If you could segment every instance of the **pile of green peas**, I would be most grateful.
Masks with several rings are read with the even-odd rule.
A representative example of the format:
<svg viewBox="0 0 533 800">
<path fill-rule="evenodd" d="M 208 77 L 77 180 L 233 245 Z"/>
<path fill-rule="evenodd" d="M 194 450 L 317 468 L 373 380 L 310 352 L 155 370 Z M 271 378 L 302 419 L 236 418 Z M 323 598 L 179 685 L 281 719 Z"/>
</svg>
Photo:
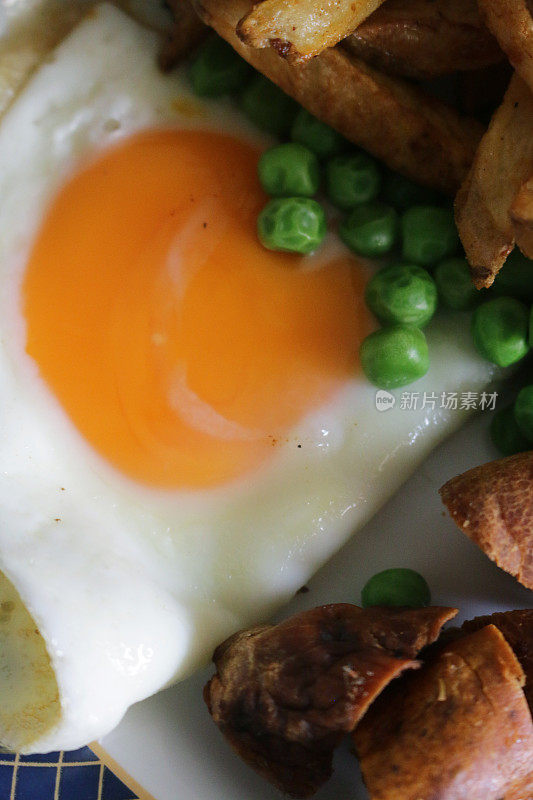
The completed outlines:
<svg viewBox="0 0 533 800">
<path fill-rule="evenodd" d="M 382 326 L 366 338 L 361 345 L 360 360 L 365 375 L 374 385 L 388 390 L 402 387 L 422 377 L 429 368 L 428 344 L 423 330 L 439 306 L 455 311 L 472 311 L 472 332 L 475 346 L 484 358 L 503 368 L 523 360 L 531 346 L 529 302 L 533 301 L 533 264 L 519 254 L 509 259 L 495 285 L 484 297 L 472 286 L 468 264 L 460 252 L 460 244 L 452 210 L 438 194 L 382 167 L 373 157 L 350 144 L 340 134 L 311 115 L 266 78 L 254 71 L 225 41 L 214 35 L 200 48 L 189 69 L 193 92 L 208 98 L 234 94 L 241 109 L 256 126 L 283 141 L 263 153 L 258 164 L 258 176 L 264 190 L 271 198 L 259 215 L 257 223 L 258 238 L 267 249 L 305 255 L 316 251 L 327 234 L 325 205 L 315 199 L 319 191 L 341 215 L 337 233 L 348 248 L 360 257 L 394 259 L 376 273 L 367 285 L 365 301 Z"/>
</svg>

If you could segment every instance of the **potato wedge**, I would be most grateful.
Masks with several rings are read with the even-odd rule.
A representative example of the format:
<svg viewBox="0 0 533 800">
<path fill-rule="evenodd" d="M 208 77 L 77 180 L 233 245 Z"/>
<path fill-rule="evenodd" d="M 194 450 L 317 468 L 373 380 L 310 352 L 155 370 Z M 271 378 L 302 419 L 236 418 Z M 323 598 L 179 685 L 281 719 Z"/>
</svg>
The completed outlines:
<svg viewBox="0 0 533 800">
<path fill-rule="evenodd" d="M 500 567 L 514 576 L 529 589 L 533 589 L 533 452 L 527 452 L 482 465 L 451 479 L 440 490 L 441 497 L 455 523 L 476 544 Z"/>
<path fill-rule="evenodd" d="M 362 23 L 343 43 L 349 50 L 375 66 L 388 72 L 418 79 L 429 79 L 458 71 L 475 70 L 501 61 L 504 56 L 496 40 L 482 23 L 478 11 L 476 0 L 417 0 L 388 0 Z"/>
<path fill-rule="evenodd" d="M 462 117 L 454 110 L 408 83 L 379 72 L 339 48 L 331 48 L 315 58 L 300 64 L 290 65 L 270 48 L 262 49 L 248 48 L 235 34 L 236 23 L 251 4 L 247 0 L 192 0 L 200 16 L 222 36 L 248 61 L 316 116 L 337 130 L 350 140 L 366 149 L 391 167 L 418 182 L 438 189 L 446 193 L 454 193 L 466 175 L 482 133 L 482 127 L 477 121 Z"/>
<path fill-rule="evenodd" d="M 455 640 L 434 652 L 422 669 L 392 683 L 371 707 L 355 731 L 354 739 L 363 775 L 371 800 L 418 800 L 422 798 L 493 800 L 515 797 L 517 789 L 528 785 L 533 761 L 533 722 L 523 691 L 524 675 L 515 654 L 497 627 L 490 624 L 480 630 Z"/>
<path fill-rule="evenodd" d="M 335 45 L 355 30 L 360 23 L 379 7 L 383 0 L 312 0 L 263 0 L 254 5 L 252 9 L 242 17 L 237 26 L 237 33 L 244 43 L 252 47 L 261 48 L 272 46 L 278 53 L 292 62 L 303 60 L 317 55 L 325 49 Z"/>
<path fill-rule="evenodd" d="M 471 268 L 473 280 L 477 288 L 489 287 L 514 246 L 515 237 L 511 215 L 511 206 L 521 186 L 533 172 L 533 95 L 520 77 L 515 72 L 502 103 L 493 116 L 488 130 L 481 142 L 471 169 L 456 198 L 455 213 L 459 233 Z"/>
<path fill-rule="evenodd" d="M 533 259 L 533 177 L 530 177 L 521 187 L 513 202 L 510 213 L 516 242 L 523 253 L 529 258 Z"/>
<path fill-rule="evenodd" d="M 494 35 L 516 71 L 533 91 L 533 19 L 529 9 L 528 0 L 479 0 L 479 9 L 484 22 Z"/>
</svg>

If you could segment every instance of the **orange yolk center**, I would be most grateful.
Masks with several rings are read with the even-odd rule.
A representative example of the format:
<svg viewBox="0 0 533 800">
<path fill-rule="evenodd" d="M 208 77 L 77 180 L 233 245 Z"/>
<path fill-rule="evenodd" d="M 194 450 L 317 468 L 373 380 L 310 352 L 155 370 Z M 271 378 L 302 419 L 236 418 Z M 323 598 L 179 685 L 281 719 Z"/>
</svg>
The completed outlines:
<svg viewBox="0 0 533 800">
<path fill-rule="evenodd" d="M 48 210 L 31 253 L 24 285 L 27 350 L 78 430 L 98 452 L 123 473 L 149 486 L 198 488 L 223 483 L 258 467 L 273 451 L 272 445 L 306 414 L 327 401 L 355 371 L 359 343 L 370 327 L 362 298 L 366 274 L 350 256 L 323 263 L 267 251 L 256 241 L 256 216 L 266 200 L 256 177 L 258 150 L 226 135 L 171 130 L 142 132 L 112 148 L 75 174 L 64 186 Z"/>
</svg>

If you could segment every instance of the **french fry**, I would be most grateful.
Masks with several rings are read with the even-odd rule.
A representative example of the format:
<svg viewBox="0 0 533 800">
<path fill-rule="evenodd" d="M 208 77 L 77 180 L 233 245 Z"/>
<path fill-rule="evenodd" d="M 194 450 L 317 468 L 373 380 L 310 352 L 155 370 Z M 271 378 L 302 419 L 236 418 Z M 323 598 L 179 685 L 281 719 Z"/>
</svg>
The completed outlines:
<svg viewBox="0 0 533 800">
<path fill-rule="evenodd" d="M 511 216 L 516 242 L 523 253 L 529 258 L 533 259 L 533 176 L 523 184 L 514 200 L 511 210 Z"/>
<path fill-rule="evenodd" d="M 381 69 L 397 74 L 419 79 L 427 79 L 459 71 L 475 70 L 501 61 L 504 56 L 495 39 L 481 22 L 476 0 L 417 0 L 388 0 L 362 23 L 342 44 L 352 52 Z"/>
<path fill-rule="evenodd" d="M 459 233 L 471 268 L 473 280 L 477 288 L 489 287 L 514 246 L 515 234 L 511 217 L 511 207 L 521 186 L 533 173 L 533 95 L 520 77 L 514 74 L 503 101 L 493 117 L 488 130 L 481 142 L 471 169 L 456 198 L 455 213 Z"/>
<path fill-rule="evenodd" d="M 422 184 L 434 187 L 446 193 L 454 193 L 467 173 L 483 130 L 476 121 L 462 117 L 454 110 L 408 83 L 381 73 L 339 48 L 331 48 L 311 60 L 291 66 L 270 48 L 258 49 L 247 47 L 235 33 L 236 24 L 250 5 L 248 0 L 193 0 L 198 13 L 248 61 L 316 116 L 337 130 L 351 141 L 361 146 L 399 172 Z"/>
<path fill-rule="evenodd" d="M 479 0 L 479 8 L 486 25 L 493 33 L 515 70 L 529 86 L 533 91 L 533 20 L 529 8 L 528 0 Z"/>
<path fill-rule="evenodd" d="M 261 0 L 238 21 L 237 32 L 243 42 L 252 47 L 262 48 L 272 45 L 279 54 L 294 62 L 315 56 L 327 48 L 335 45 L 355 30 L 360 23 L 376 10 L 384 0 L 323 0 L 319 3 L 314 0 Z"/>
</svg>

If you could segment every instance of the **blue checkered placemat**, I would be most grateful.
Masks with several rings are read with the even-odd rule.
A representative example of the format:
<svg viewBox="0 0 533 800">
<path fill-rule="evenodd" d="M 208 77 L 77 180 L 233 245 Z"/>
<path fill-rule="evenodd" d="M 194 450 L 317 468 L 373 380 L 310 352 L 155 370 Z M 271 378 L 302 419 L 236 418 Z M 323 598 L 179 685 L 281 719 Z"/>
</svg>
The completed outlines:
<svg viewBox="0 0 533 800">
<path fill-rule="evenodd" d="M 120 779 L 105 763 L 106 757 L 102 752 L 98 755 L 87 746 L 79 750 L 55 752 L 41 755 L 25 755 L 0 753 L 0 800 L 144 800 L 147 795 L 130 786 L 134 784 L 122 770 Z M 129 787 L 123 780 L 130 782 Z"/>
</svg>

